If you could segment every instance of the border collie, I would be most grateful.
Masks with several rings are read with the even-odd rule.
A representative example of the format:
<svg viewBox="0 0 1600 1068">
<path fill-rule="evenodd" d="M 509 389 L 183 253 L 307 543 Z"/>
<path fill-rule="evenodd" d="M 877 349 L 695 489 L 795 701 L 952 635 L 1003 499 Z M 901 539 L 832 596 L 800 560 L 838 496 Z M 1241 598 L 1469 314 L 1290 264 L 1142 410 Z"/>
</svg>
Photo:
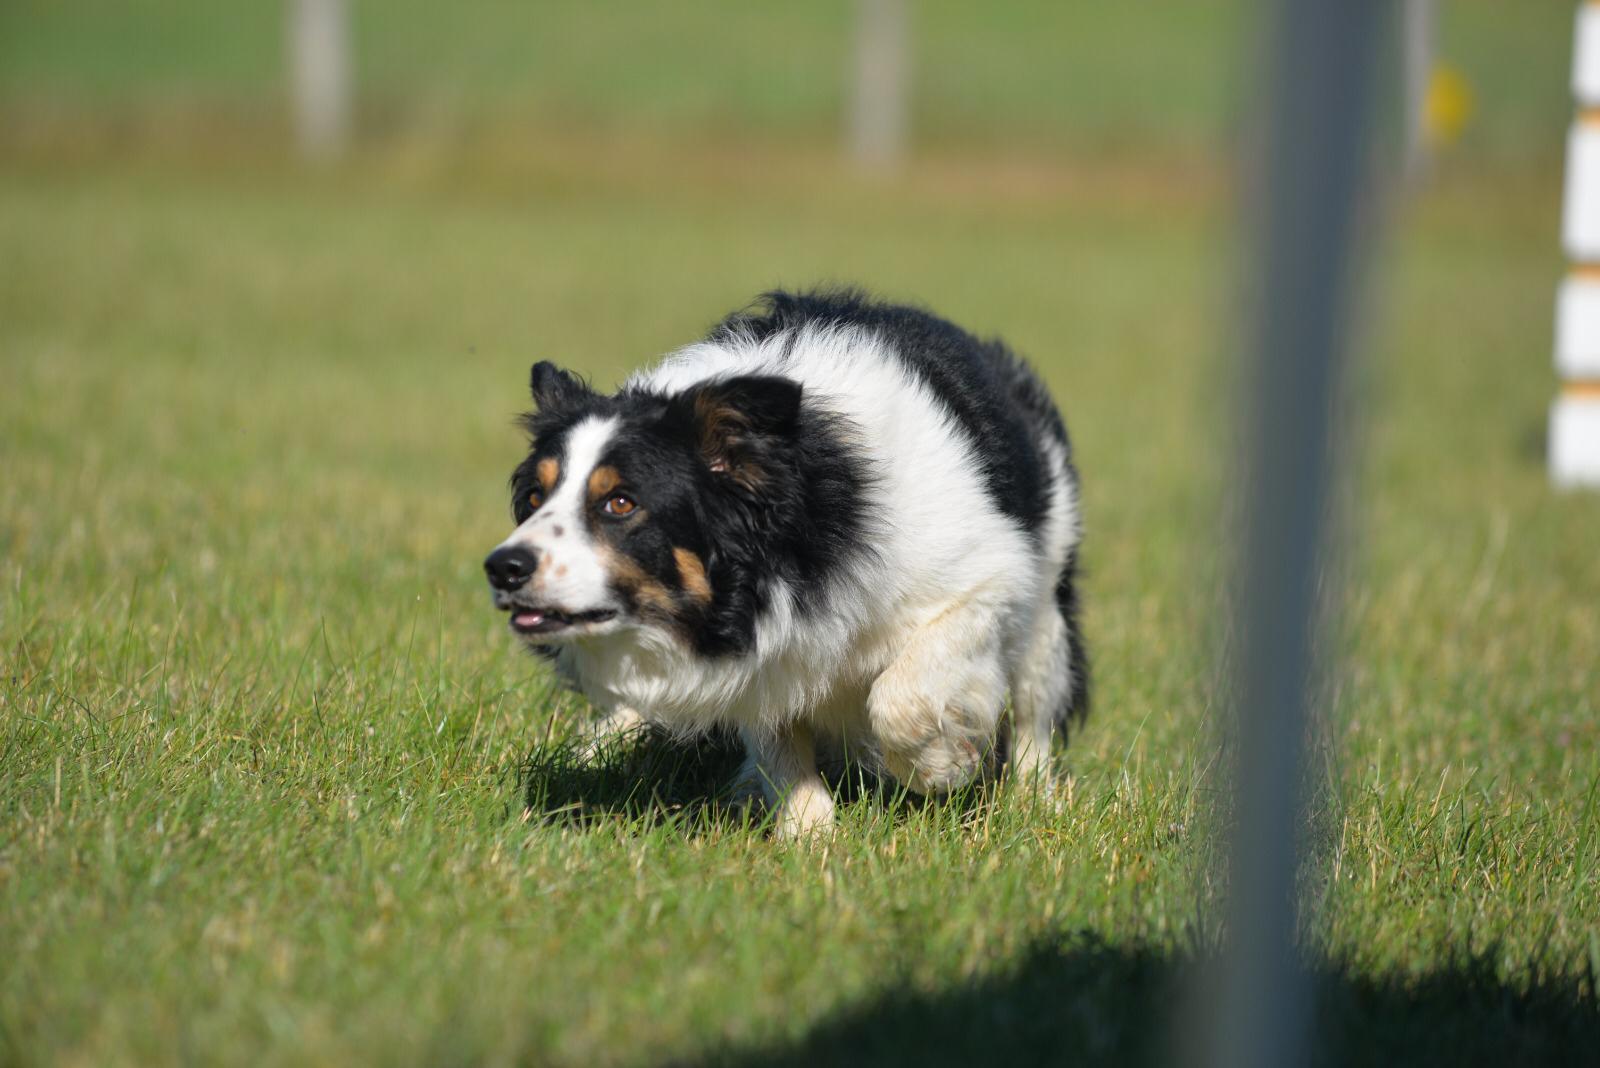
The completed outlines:
<svg viewBox="0 0 1600 1068">
<path fill-rule="evenodd" d="M 606 713 L 599 737 L 653 723 L 684 731 L 731 725 L 747 747 L 744 788 L 764 795 L 779 833 L 796 836 L 832 825 L 833 803 L 817 767 L 818 746 L 863 757 L 919 794 L 949 791 L 1009 762 L 1015 773 L 1046 774 L 1053 731 L 1088 713 L 1090 674 L 1077 619 L 1078 483 L 1063 422 L 1038 376 L 1000 341 L 980 339 L 920 309 L 870 301 L 857 291 L 773 292 L 606 396 L 546 361 L 531 368 L 530 452 L 511 477 L 515 530 L 484 562 L 495 605 L 510 614 L 510 628 Z"/>
</svg>

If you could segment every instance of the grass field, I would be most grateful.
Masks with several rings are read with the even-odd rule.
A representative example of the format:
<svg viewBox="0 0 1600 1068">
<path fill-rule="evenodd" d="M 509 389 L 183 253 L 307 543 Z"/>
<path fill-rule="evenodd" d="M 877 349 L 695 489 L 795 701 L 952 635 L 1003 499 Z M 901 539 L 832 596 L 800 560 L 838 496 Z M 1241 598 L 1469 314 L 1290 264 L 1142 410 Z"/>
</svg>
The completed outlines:
<svg viewBox="0 0 1600 1068">
<path fill-rule="evenodd" d="M 862 182 L 839 170 L 816 134 L 828 103 L 754 101 L 742 119 L 680 102 L 645 68 L 634 94 L 659 99 L 684 137 L 602 137 L 551 127 L 542 152 L 439 165 L 435 148 L 376 147 L 330 174 L 299 175 L 272 158 L 10 145 L 0 180 L 0 1063 L 937 1063 L 958 1057 L 1124 1063 L 1170 1054 L 1192 970 L 1216 938 L 1210 840 L 1225 551 L 1232 250 L 1228 180 L 1202 152 L 1227 119 L 1202 100 L 1180 130 L 1105 119 L 1146 139 L 1104 158 L 1073 149 L 1100 136 L 1043 106 L 1015 121 L 1047 147 L 995 159 L 953 119 L 902 181 Z M 1097 711 L 1063 759 L 1073 783 L 1060 810 L 1008 793 L 920 807 L 870 791 L 843 807 L 841 833 L 817 849 L 785 847 L 708 803 L 731 754 L 643 746 L 576 768 L 562 744 L 587 712 L 513 646 L 483 593 L 479 562 L 508 526 L 503 482 L 522 445 L 513 425 L 530 361 L 555 357 L 611 383 L 769 285 L 857 279 L 1006 336 L 1040 364 L 1068 415 L 1086 481 L 1088 629 L 1097 662 Z M 1374 286 L 1367 356 L 1356 385 L 1348 576 L 1304 890 L 1304 955 L 1318 974 L 1318 1063 L 1577 1063 L 1600 1046 L 1600 499 L 1551 494 L 1542 469 L 1563 124 L 1535 105 L 1562 92 L 1567 13 L 1518 21 L 1495 50 L 1488 3 L 1460 3 L 1445 36 L 1483 59 L 1480 91 L 1523 63 L 1527 86 L 1483 101 L 1483 124 L 1424 194 L 1395 213 Z M 18 115 L 134 113 L 202 78 L 173 64 L 126 70 L 73 37 L 54 4 L 7 5 L 36 71 L 0 79 Z M 792 145 L 742 141 L 729 129 L 782 121 L 811 132 Z M 268 82 L 243 45 L 224 72 L 253 100 Z M 573 61 L 566 91 L 626 119 Z M 957 5 L 931 5 L 929 20 L 954 36 Z M 1019 6 L 1025 43 L 1046 14 Z M 1221 70 L 1220 35 L 1194 63 Z"/>
</svg>

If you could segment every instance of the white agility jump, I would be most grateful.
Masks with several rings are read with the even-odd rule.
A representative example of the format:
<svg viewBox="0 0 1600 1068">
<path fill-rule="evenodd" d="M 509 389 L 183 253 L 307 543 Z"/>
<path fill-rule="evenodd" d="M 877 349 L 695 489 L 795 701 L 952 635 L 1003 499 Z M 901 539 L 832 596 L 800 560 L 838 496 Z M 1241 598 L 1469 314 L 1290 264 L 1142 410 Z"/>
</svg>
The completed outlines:
<svg viewBox="0 0 1600 1068">
<path fill-rule="evenodd" d="M 1578 110 L 1569 135 L 1563 218 L 1563 245 L 1572 266 L 1558 294 L 1555 335 L 1555 364 L 1562 386 L 1550 412 L 1549 459 L 1551 477 L 1556 485 L 1600 487 L 1600 2 L 1587 0 L 1577 12 L 1572 87 Z"/>
</svg>

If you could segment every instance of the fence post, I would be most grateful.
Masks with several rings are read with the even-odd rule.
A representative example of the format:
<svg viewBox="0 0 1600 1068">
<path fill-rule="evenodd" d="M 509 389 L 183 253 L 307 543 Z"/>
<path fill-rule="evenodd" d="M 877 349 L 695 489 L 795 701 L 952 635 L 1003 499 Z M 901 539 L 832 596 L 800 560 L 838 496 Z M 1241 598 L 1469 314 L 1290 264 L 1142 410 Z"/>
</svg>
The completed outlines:
<svg viewBox="0 0 1600 1068">
<path fill-rule="evenodd" d="M 1426 123 L 1428 96 L 1436 60 L 1437 0 L 1404 0 L 1403 48 L 1404 172 L 1409 180 L 1417 181 L 1426 174 L 1430 159 L 1430 147 Z"/>
<path fill-rule="evenodd" d="M 343 153 L 348 143 L 350 108 L 350 72 L 347 0 L 288 0 L 288 54 L 296 139 L 303 158 L 316 162 L 333 160 Z"/>
<path fill-rule="evenodd" d="M 857 22 L 849 123 L 850 154 L 857 164 L 870 170 L 891 170 L 901 162 L 905 149 L 908 115 L 907 86 L 909 67 L 907 0 L 857 0 Z"/>
</svg>

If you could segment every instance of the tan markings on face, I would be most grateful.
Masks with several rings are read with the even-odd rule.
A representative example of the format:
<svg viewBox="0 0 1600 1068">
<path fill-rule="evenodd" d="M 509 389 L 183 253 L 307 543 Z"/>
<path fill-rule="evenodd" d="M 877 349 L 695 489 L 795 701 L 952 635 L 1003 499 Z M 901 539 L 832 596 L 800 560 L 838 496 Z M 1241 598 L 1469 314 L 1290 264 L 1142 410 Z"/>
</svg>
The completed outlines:
<svg viewBox="0 0 1600 1068">
<path fill-rule="evenodd" d="M 620 589 L 631 595 L 644 614 L 654 614 L 667 619 L 673 616 L 675 605 L 671 591 L 662 583 L 645 572 L 635 561 L 606 547 L 598 547 L 605 568 Z"/>
<path fill-rule="evenodd" d="M 536 476 L 544 492 L 548 494 L 559 479 L 560 465 L 558 460 L 548 457 L 539 461 L 536 467 Z"/>
<path fill-rule="evenodd" d="M 596 467 L 591 473 L 588 480 L 588 494 L 590 502 L 594 503 L 605 499 L 621 482 L 621 477 L 616 468 L 608 465 L 602 465 Z"/>
<path fill-rule="evenodd" d="M 699 556 L 690 550 L 680 547 L 674 547 L 673 554 L 683 587 L 690 597 L 702 603 L 709 603 L 712 598 L 712 591 L 703 562 Z"/>
</svg>

